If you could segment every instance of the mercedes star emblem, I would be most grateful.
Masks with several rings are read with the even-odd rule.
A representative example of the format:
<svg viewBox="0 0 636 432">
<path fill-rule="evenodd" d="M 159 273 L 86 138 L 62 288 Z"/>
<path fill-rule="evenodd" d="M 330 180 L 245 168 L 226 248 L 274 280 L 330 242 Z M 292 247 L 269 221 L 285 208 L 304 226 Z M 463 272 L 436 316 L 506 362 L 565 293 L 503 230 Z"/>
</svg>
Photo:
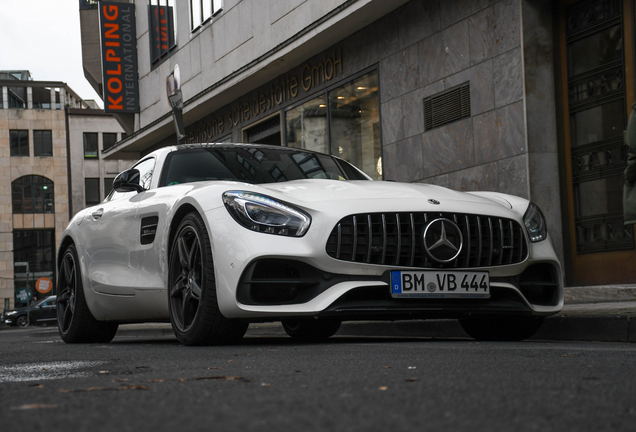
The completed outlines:
<svg viewBox="0 0 636 432">
<path fill-rule="evenodd" d="M 424 243 L 424 248 L 428 256 L 435 261 L 441 263 L 447 263 L 452 261 L 458 257 L 461 251 L 463 243 L 463 237 L 460 229 L 456 223 L 446 218 L 439 218 L 430 222 L 425 228 L 423 237 Z"/>
</svg>

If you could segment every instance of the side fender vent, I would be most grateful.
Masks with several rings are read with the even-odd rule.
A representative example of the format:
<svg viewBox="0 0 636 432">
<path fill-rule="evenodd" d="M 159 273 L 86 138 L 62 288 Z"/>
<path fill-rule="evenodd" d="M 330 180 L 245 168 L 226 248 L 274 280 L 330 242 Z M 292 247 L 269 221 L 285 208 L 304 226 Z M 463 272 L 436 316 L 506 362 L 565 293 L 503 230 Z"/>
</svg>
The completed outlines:
<svg viewBox="0 0 636 432">
<path fill-rule="evenodd" d="M 152 244 L 156 236 L 158 221 L 158 216 L 153 216 L 151 217 L 147 217 L 142 219 L 141 224 L 140 241 L 142 245 Z"/>
</svg>

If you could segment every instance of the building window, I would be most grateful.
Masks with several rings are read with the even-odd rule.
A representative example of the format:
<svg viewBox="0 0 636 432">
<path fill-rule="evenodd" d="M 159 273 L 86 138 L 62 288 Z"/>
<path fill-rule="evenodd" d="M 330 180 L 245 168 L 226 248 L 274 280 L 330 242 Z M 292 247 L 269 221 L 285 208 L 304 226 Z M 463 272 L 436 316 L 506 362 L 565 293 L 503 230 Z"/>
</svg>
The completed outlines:
<svg viewBox="0 0 636 432">
<path fill-rule="evenodd" d="M 105 151 L 108 149 L 114 146 L 117 141 L 117 133 L 103 133 L 103 150 L 101 151 Z"/>
<path fill-rule="evenodd" d="M 34 109 L 51 109 L 51 89 L 43 87 L 32 87 L 32 100 Z"/>
<path fill-rule="evenodd" d="M 1 85 L 0 88 L 0 109 L 3 109 L 4 107 L 4 101 L 3 103 L 4 97 L 4 89 Z"/>
<path fill-rule="evenodd" d="M 33 175 L 24 176 L 12 182 L 12 205 L 14 214 L 54 213 L 54 191 L 53 182 L 45 177 Z"/>
<path fill-rule="evenodd" d="M 105 196 L 109 195 L 111 191 L 113 186 L 114 178 L 104 178 L 104 196 Z"/>
<path fill-rule="evenodd" d="M 52 130 L 33 130 L 34 144 L 34 156 L 52 156 Z"/>
<path fill-rule="evenodd" d="M 214 15 L 218 14 L 223 8 L 223 0 L 190 0 L 191 20 L 193 30 L 197 28 L 208 20 Z"/>
<path fill-rule="evenodd" d="M 98 133 L 83 133 L 84 149 L 84 158 L 87 159 L 98 158 Z"/>
<path fill-rule="evenodd" d="M 151 62 L 154 66 L 160 63 L 166 57 L 168 53 L 176 44 L 175 13 L 174 0 L 149 0 L 149 14 Z"/>
<path fill-rule="evenodd" d="M 100 202 L 99 178 L 85 178 L 85 203 L 87 207 L 99 204 Z"/>
<path fill-rule="evenodd" d="M 332 89 L 288 110 L 285 114 L 286 138 L 286 146 L 307 149 L 335 155 L 357 166 L 374 179 L 382 179 L 382 171 L 378 84 L 377 71 L 373 71 L 343 85 Z"/>
<path fill-rule="evenodd" d="M 28 130 L 10 130 L 10 156 L 29 156 Z"/>
<path fill-rule="evenodd" d="M 46 294 L 38 294 L 35 288 L 36 281 L 41 277 L 46 277 L 55 281 L 55 230 L 13 230 L 14 279 L 15 299 L 17 306 L 21 303 L 25 305 L 24 300 L 29 297 L 36 300 L 38 295 L 42 298 L 50 295 L 55 292 L 55 288 L 50 292 Z M 26 266 L 15 266 L 15 263 L 20 263 L 23 262 L 28 262 L 28 275 L 26 271 Z M 26 290 L 30 296 L 23 292 L 19 292 Z"/>
<path fill-rule="evenodd" d="M 27 108 L 27 87 L 8 87 L 8 98 L 9 108 L 20 108 L 24 109 Z"/>
</svg>

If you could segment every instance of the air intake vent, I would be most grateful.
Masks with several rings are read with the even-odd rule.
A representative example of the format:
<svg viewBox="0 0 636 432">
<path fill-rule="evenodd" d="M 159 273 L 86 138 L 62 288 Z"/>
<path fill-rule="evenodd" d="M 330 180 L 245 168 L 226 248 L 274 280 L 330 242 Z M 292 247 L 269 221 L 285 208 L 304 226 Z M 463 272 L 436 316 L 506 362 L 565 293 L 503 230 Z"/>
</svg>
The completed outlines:
<svg viewBox="0 0 636 432">
<path fill-rule="evenodd" d="M 158 217 L 153 216 L 151 217 L 142 218 L 141 225 L 140 241 L 142 245 L 150 244 L 154 241 L 156 234 L 158 222 Z"/>
<path fill-rule="evenodd" d="M 431 97 L 424 99 L 424 112 L 425 130 L 429 130 L 470 116 L 470 92 L 469 81 L 458 86 Z"/>
</svg>

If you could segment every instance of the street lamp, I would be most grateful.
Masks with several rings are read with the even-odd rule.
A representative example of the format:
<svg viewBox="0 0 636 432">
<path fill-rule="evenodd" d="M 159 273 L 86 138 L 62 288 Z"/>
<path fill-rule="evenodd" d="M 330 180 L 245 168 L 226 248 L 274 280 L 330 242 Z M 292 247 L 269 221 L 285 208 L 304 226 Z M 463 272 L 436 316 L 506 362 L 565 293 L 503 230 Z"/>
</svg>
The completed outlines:
<svg viewBox="0 0 636 432">
<path fill-rule="evenodd" d="M 27 296 L 27 326 L 31 325 L 30 324 L 30 307 L 29 296 L 28 294 L 30 293 L 29 286 L 29 263 L 27 262 L 15 262 L 14 266 L 19 267 L 26 267 Z"/>
</svg>

